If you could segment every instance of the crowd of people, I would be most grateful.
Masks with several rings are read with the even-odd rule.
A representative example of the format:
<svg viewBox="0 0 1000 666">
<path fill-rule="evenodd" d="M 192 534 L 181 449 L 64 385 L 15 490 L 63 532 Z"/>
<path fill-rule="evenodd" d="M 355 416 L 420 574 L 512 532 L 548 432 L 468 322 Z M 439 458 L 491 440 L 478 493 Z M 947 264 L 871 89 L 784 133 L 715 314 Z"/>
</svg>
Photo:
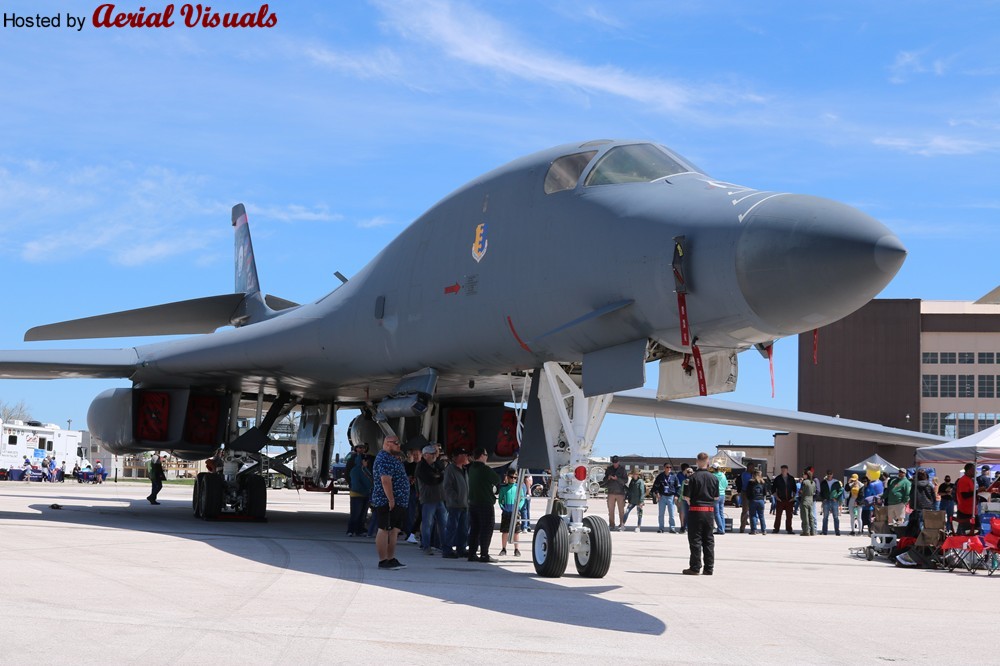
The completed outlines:
<svg viewBox="0 0 1000 666">
<path fill-rule="evenodd" d="M 713 505 L 713 535 L 726 534 L 725 502 L 729 484 L 735 484 L 734 504 L 740 508 L 739 533 L 768 534 L 767 507 L 773 519 L 770 532 L 793 534 L 792 517 L 799 516 L 801 536 L 841 534 L 841 517 L 853 536 L 870 530 L 874 507 L 886 506 L 890 524 L 899 525 L 908 521 L 911 514 L 926 510 L 945 511 L 948 531 L 953 531 L 956 519 L 968 519 L 969 514 L 960 507 L 959 489 L 948 474 L 940 480 L 924 469 L 917 469 L 912 475 L 904 468 L 891 475 L 884 472 L 871 476 L 854 473 L 843 482 L 829 469 L 818 480 L 813 467 L 806 467 L 797 479 L 785 464 L 774 478 L 767 478 L 752 464 L 743 471 L 727 476 L 716 462 L 708 470 L 717 480 L 719 490 Z M 685 533 L 688 529 L 690 505 L 685 496 L 687 485 L 697 469 L 684 462 L 676 473 L 667 462 L 652 482 L 647 498 L 658 508 L 658 533 Z M 616 456 L 612 456 L 603 484 L 607 491 L 608 521 L 613 532 L 623 530 L 628 517 L 634 509 L 637 516 L 635 531 L 641 530 L 644 505 L 647 499 L 646 485 L 638 466 L 627 472 Z M 990 500 L 989 488 L 1000 479 L 1000 471 L 993 474 L 989 466 L 982 466 L 979 476 L 971 462 L 962 477 L 974 478 L 974 489 L 962 489 L 965 501 L 977 494 L 981 500 Z"/>
<path fill-rule="evenodd" d="M 21 474 L 20 481 L 29 482 L 35 477 L 33 473 L 38 472 L 42 482 L 62 483 L 66 480 L 66 460 L 57 465 L 55 457 L 47 456 L 37 462 L 25 455 L 19 467 L 12 464 L 8 472 L 8 479 L 13 478 L 9 471 L 20 468 Z M 93 467 L 88 463 L 81 469 L 80 462 L 76 462 L 70 473 L 71 478 L 75 479 L 79 483 L 92 483 L 99 484 L 104 482 L 105 472 L 102 462 L 98 459 Z"/>
<path fill-rule="evenodd" d="M 693 557 L 685 573 L 712 574 L 714 563 L 714 537 L 728 532 L 724 506 L 730 484 L 735 487 L 734 503 L 740 508 L 739 532 L 753 535 L 782 532 L 793 534 L 792 516 L 798 516 L 801 536 L 841 535 L 841 520 L 852 536 L 870 531 L 874 507 L 885 506 L 891 523 L 900 524 L 928 509 L 945 510 L 950 532 L 953 521 L 969 519 L 971 498 L 991 486 L 995 479 L 985 465 L 977 478 L 972 464 L 955 484 L 948 475 L 939 480 L 920 468 L 911 477 L 904 468 L 894 474 L 852 475 L 842 482 L 830 469 L 818 478 L 811 465 L 795 478 L 784 464 L 772 479 L 751 464 L 745 471 L 727 475 L 718 464 L 709 466 L 707 454 L 699 454 L 697 467 L 682 463 L 677 471 L 667 462 L 649 485 L 637 466 L 628 471 L 614 455 L 601 483 L 607 494 L 608 522 L 611 531 L 622 531 L 633 512 L 636 517 L 634 531 L 641 531 L 647 500 L 657 507 L 658 533 L 687 533 Z M 417 544 L 425 554 L 486 563 L 498 561 L 489 553 L 496 527 L 494 517 L 497 504 L 501 508 L 499 556 L 520 555 L 519 533 L 530 530 L 530 476 L 526 476 L 518 493 L 516 470 L 510 469 L 502 477 L 486 464 L 487 452 L 458 450 L 446 457 L 440 446 L 419 438 L 404 454 L 396 437 L 389 436 L 377 456 L 367 455 L 366 446 L 357 446 L 346 459 L 350 490 L 349 536 L 375 537 L 380 569 L 404 568 L 394 554 L 398 540 Z"/>
<path fill-rule="evenodd" d="M 350 488 L 350 513 L 347 536 L 374 537 L 380 569 L 394 570 L 406 567 L 395 556 L 397 541 L 418 544 L 423 554 L 453 559 L 464 558 L 471 562 L 496 563 L 497 559 L 489 554 L 495 529 L 495 506 L 500 506 L 501 556 L 506 556 L 510 545 L 516 558 L 520 556 L 519 533 L 530 530 L 530 505 L 526 500 L 531 484 L 531 476 L 525 476 L 518 493 L 516 470 L 510 469 L 502 477 L 485 463 L 489 454 L 482 447 L 472 452 L 457 450 L 448 458 L 438 446 L 418 437 L 404 455 L 397 437 L 389 436 L 384 439 L 382 449 L 376 456 L 369 456 L 364 445 L 356 446 L 345 460 Z M 512 543 L 508 543 L 512 523 L 515 527 Z"/>
</svg>

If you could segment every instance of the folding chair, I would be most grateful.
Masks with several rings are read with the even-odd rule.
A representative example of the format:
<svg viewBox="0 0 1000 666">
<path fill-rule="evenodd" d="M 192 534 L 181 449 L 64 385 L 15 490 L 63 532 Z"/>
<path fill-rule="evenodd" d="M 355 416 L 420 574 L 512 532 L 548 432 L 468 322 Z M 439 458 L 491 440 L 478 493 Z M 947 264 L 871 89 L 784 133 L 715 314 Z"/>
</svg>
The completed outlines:
<svg viewBox="0 0 1000 666">
<path fill-rule="evenodd" d="M 982 538 L 985 545 L 985 549 L 982 557 L 988 576 L 992 576 L 1000 566 L 1000 519 L 996 518 L 991 518 L 990 523 L 990 534 L 984 534 Z"/>
<path fill-rule="evenodd" d="M 943 553 L 945 565 L 949 571 L 954 571 L 960 567 L 975 575 L 976 569 L 985 568 L 983 557 L 985 549 L 982 539 L 977 536 L 956 536 L 947 537 L 941 547 Z"/>
<path fill-rule="evenodd" d="M 927 555 L 932 564 L 939 566 L 944 566 L 943 552 L 941 546 L 947 537 L 946 530 L 946 515 L 944 511 L 926 510 L 922 512 L 923 527 L 917 537 L 914 546 L 920 548 L 922 553 Z"/>
</svg>

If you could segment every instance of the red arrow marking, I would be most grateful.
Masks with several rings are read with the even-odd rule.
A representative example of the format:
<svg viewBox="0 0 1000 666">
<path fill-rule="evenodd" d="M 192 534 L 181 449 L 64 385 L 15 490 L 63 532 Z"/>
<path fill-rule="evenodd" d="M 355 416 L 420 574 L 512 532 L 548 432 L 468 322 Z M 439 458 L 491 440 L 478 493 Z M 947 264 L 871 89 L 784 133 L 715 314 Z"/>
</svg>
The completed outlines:
<svg viewBox="0 0 1000 666">
<path fill-rule="evenodd" d="M 457 294 L 461 288 L 460 284 L 456 282 L 455 284 L 448 286 L 444 288 L 444 294 Z"/>
</svg>

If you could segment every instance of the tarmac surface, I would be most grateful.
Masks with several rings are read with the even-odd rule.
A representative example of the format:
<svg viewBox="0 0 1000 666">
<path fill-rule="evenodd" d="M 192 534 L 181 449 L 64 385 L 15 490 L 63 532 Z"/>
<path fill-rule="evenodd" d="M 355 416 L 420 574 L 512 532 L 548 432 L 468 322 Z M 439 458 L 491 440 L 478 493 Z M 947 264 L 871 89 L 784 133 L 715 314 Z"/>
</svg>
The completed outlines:
<svg viewBox="0 0 1000 666">
<path fill-rule="evenodd" d="M 527 533 L 520 558 L 506 557 L 495 565 L 423 556 L 415 545 L 399 544 L 396 557 L 409 567 L 399 571 L 378 571 L 373 539 L 346 537 L 348 496 L 338 494 L 332 513 L 327 495 L 270 490 L 268 523 L 206 522 L 192 518 L 190 486 L 165 486 L 159 507 L 147 503 L 148 484 L 80 485 L 71 481 L 63 484 L 0 482 L 0 559 L 4 572 L 1 663 L 284 664 L 337 664 L 547 663 L 601 664 L 637 661 L 656 664 L 947 663 L 955 648 L 997 664 L 992 646 L 1000 576 L 894 568 L 884 558 L 870 562 L 849 555 L 848 547 L 869 542 L 858 537 L 726 534 L 717 538 L 715 576 L 681 576 L 689 561 L 686 536 L 656 533 L 656 508 L 647 508 L 642 532 L 625 531 L 613 534 L 614 559 L 605 579 L 581 579 L 570 561 L 565 577 L 545 580 L 534 575 Z M 531 514 L 536 520 L 544 511 L 544 500 L 534 500 Z M 593 500 L 592 511 L 606 516 L 603 500 Z"/>
</svg>

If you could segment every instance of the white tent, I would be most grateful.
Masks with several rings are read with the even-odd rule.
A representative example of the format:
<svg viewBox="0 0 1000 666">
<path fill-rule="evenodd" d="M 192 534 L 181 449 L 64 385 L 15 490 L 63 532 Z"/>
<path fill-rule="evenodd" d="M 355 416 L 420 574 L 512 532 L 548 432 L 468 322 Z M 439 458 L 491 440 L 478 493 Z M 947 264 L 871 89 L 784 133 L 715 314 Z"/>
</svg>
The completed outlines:
<svg viewBox="0 0 1000 666">
<path fill-rule="evenodd" d="M 876 453 L 851 467 L 844 470 L 844 476 L 848 477 L 853 473 L 858 473 L 862 478 L 867 470 L 867 465 L 870 464 L 878 465 L 882 471 L 891 476 L 897 473 L 899 468 L 877 454 Z"/>
<path fill-rule="evenodd" d="M 1000 464 L 1000 424 L 966 437 L 946 443 L 933 446 L 918 448 L 915 455 L 916 463 L 920 465 L 930 463 L 953 463 L 960 464 L 970 462 L 992 464 Z"/>
</svg>

